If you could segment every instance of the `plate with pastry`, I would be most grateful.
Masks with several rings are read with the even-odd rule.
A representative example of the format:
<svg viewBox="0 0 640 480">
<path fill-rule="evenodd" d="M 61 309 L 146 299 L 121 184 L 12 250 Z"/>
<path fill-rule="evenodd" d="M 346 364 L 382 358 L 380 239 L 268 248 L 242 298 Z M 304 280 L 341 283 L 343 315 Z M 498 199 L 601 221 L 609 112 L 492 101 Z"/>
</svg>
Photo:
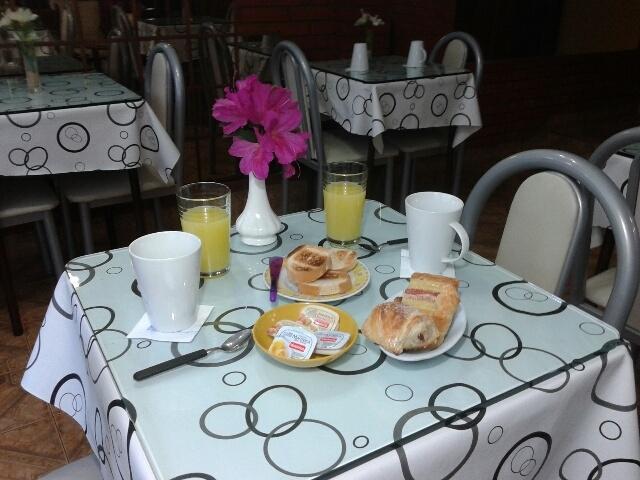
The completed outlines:
<svg viewBox="0 0 640 480">
<path fill-rule="evenodd" d="M 365 265 L 357 259 L 357 252 L 348 249 L 328 248 L 312 245 L 299 245 L 285 257 L 282 270 L 278 282 L 277 292 L 281 297 L 295 301 L 312 302 L 331 302 L 346 299 L 361 292 L 368 284 L 370 280 L 370 273 Z M 270 272 L 268 268 L 264 271 L 264 280 L 267 287 L 271 284 Z"/>
<path fill-rule="evenodd" d="M 365 337 L 377 344 L 390 357 L 398 360 L 411 362 L 425 360 L 445 353 L 457 343 L 465 332 L 467 321 L 465 312 L 459 300 L 458 280 L 445 276 L 422 273 L 414 273 L 407 288 L 390 300 L 375 307 L 362 326 L 362 332 Z"/>
<path fill-rule="evenodd" d="M 253 326 L 252 333 L 255 344 L 267 355 L 277 361 L 298 368 L 309 368 L 321 366 L 336 360 L 353 346 L 358 336 L 358 325 L 348 313 L 336 307 L 311 303 L 292 303 L 277 307 L 263 314 Z"/>
</svg>

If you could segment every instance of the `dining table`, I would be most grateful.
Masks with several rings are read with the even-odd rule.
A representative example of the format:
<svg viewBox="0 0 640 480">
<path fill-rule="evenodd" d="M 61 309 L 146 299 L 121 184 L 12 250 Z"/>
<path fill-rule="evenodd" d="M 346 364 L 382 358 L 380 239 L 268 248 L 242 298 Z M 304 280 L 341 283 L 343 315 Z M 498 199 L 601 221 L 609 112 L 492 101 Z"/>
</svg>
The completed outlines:
<svg viewBox="0 0 640 480">
<path fill-rule="evenodd" d="M 87 70 L 81 61 L 69 55 L 63 54 L 52 54 L 54 55 L 40 56 L 36 57 L 39 74 L 71 73 L 74 72 L 81 72 Z M 2 62 L 2 58 L 0 56 L 0 77 L 13 76 L 20 75 L 24 73 L 23 67 L 21 61 Z"/>
<path fill-rule="evenodd" d="M 459 340 L 448 350 L 423 361 L 409 362 L 391 357 L 359 333 L 354 346 L 337 360 L 317 368 L 294 368 L 272 360 L 251 341 L 234 353 L 214 352 L 207 357 L 140 382 L 133 379 L 135 371 L 194 350 L 220 345 L 229 335 L 252 326 L 268 310 L 292 301 L 281 297 L 271 303 L 264 275 L 272 256 L 284 256 L 301 244 L 327 246 L 324 211 L 316 209 L 283 216 L 275 244 L 259 247 L 244 246 L 234 228 L 230 236 L 231 268 L 224 276 L 200 281 L 200 303 L 214 308 L 191 343 L 166 342 L 126 337 L 145 312 L 127 248 L 101 252 L 70 260 L 58 282 L 20 383 L 24 389 L 70 415 L 82 428 L 106 479 L 202 479 L 206 480 L 307 478 L 382 479 L 627 479 L 640 479 L 640 443 L 632 358 L 617 329 L 471 251 L 454 265 L 462 307 L 454 320 L 465 326 Z M 369 276 L 368 286 L 358 293 L 333 303 L 362 325 L 375 305 L 393 298 L 409 285 L 401 269 L 402 245 L 385 244 L 407 236 L 405 216 L 378 201 L 366 200 L 360 244 L 354 247 Z"/>
<path fill-rule="evenodd" d="M 34 93 L 28 91 L 24 76 L 0 77 L 0 128 L 4 139 L 0 146 L 0 176 L 47 175 L 105 170 L 128 170 L 138 231 L 142 234 L 143 217 L 137 168 L 144 166 L 166 182 L 179 156 L 178 150 L 151 108 L 141 96 L 121 85 L 103 73 L 89 72 L 67 74 L 41 75 L 41 88 Z"/>
</svg>

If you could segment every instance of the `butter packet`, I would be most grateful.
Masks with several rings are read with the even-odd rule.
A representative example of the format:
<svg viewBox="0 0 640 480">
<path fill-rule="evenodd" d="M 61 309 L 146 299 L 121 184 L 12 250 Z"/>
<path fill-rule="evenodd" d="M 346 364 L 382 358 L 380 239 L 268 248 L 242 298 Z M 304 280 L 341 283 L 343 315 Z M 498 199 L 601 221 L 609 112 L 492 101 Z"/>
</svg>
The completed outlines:
<svg viewBox="0 0 640 480">
<path fill-rule="evenodd" d="M 346 345 L 350 338 L 350 334 L 345 332 L 337 331 L 318 331 L 314 333 L 317 339 L 317 343 L 315 353 L 322 355 L 331 355 L 341 350 Z"/>
<path fill-rule="evenodd" d="M 269 353 L 277 357 L 299 360 L 306 360 L 310 358 L 314 352 L 317 342 L 316 336 L 312 333 L 300 327 L 286 326 L 282 326 L 278 331 L 269 349 Z"/>
<path fill-rule="evenodd" d="M 313 331 L 332 331 L 337 329 L 339 325 L 339 314 L 333 310 L 320 306 L 309 306 L 302 309 L 298 320 L 304 324 L 308 328 Z"/>
</svg>

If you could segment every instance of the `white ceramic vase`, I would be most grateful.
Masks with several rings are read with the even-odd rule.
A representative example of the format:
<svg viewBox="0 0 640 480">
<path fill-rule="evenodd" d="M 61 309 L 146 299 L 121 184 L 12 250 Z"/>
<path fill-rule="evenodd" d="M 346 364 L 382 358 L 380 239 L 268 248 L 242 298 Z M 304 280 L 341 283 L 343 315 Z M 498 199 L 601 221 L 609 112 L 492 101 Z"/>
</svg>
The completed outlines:
<svg viewBox="0 0 640 480">
<path fill-rule="evenodd" d="M 266 191 L 265 181 L 258 179 L 251 172 L 249 175 L 249 189 L 245 208 L 236 221 L 236 229 L 242 242 L 248 245 L 255 246 L 262 246 L 271 244 L 276 241 L 276 234 L 281 230 L 281 223 L 278 217 L 271 208 Z"/>
</svg>

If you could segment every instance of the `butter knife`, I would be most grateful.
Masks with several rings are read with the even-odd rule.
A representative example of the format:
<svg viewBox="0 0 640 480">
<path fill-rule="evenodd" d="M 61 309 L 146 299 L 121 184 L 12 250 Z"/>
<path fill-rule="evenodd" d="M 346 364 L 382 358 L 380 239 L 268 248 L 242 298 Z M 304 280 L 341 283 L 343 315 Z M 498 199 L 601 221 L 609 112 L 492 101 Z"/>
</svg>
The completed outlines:
<svg viewBox="0 0 640 480">
<path fill-rule="evenodd" d="M 280 274 L 283 262 L 283 257 L 279 257 L 270 257 L 269 264 L 271 282 L 270 289 L 270 301 L 275 303 L 277 296 L 277 291 L 278 281 Z"/>
</svg>

